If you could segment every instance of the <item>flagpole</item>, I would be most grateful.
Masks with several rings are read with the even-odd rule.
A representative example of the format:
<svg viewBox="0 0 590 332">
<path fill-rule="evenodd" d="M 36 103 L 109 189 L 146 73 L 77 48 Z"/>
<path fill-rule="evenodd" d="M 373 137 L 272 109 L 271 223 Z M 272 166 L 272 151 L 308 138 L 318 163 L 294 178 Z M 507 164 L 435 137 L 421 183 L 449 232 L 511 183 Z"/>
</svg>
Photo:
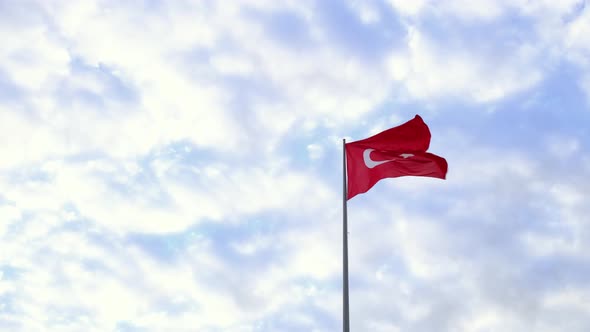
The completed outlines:
<svg viewBox="0 0 590 332">
<path fill-rule="evenodd" d="M 347 189 L 346 174 L 347 176 L 346 167 L 346 156 L 345 139 L 343 139 L 343 210 L 343 332 L 349 332 L 349 291 L 348 268 L 348 242 L 347 219 Z"/>
</svg>

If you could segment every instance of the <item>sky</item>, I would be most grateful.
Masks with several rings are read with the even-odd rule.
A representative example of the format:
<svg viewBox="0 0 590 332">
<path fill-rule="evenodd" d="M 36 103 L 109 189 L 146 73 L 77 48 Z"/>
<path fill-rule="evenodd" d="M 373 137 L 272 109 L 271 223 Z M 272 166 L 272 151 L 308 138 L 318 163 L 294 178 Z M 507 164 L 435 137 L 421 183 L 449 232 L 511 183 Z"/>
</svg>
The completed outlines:
<svg viewBox="0 0 590 332">
<path fill-rule="evenodd" d="M 386 180 L 348 202 L 351 331 L 381 332 L 556 332 L 590 331 L 590 206 L 586 201 L 590 191 L 590 2 L 579 0 L 281 0 L 184 1 L 144 0 L 120 1 L 0 0 L 0 331 L 158 331 L 181 332 L 340 331 L 342 324 L 342 139 L 359 140 L 421 115 L 432 131 L 431 152 L 446 158 L 450 168 L 446 179 L 407 177 Z"/>
</svg>

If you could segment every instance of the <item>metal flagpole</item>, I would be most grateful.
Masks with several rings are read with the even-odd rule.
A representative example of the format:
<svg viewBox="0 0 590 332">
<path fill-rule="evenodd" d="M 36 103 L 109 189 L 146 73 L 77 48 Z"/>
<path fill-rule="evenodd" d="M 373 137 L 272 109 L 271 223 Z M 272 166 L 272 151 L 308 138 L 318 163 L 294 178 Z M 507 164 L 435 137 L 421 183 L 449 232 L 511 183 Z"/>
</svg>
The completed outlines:
<svg viewBox="0 0 590 332">
<path fill-rule="evenodd" d="M 346 158 L 345 139 L 343 139 L 343 332 L 350 332 L 349 325 L 349 291 L 348 268 L 348 242 L 347 219 L 347 197 Z"/>
</svg>

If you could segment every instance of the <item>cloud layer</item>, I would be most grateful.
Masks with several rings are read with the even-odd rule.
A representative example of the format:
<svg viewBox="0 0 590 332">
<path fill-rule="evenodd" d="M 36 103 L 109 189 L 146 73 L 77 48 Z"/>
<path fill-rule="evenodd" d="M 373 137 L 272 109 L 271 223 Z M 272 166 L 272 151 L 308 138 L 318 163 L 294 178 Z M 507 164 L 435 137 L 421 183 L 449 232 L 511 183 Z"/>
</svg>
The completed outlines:
<svg viewBox="0 0 590 332">
<path fill-rule="evenodd" d="M 584 279 L 589 269 L 590 210 L 584 200 L 590 194 L 587 122 L 590 93 L 590 10 L 587 1 L 356 1 L 199 1 L 3 2 L 0 9 L 0 330 L 21 331 L 337 331 L 341 326 L 341 138 L 360 139 L 421 113 L 433 133 L 432 151 L 447 158 L 450 168 L 447 182 L 418 178 L 387 179 L 349 203 L 352 330 L 365 331 L 587 331 L 590 289 Z"/>
</svg>

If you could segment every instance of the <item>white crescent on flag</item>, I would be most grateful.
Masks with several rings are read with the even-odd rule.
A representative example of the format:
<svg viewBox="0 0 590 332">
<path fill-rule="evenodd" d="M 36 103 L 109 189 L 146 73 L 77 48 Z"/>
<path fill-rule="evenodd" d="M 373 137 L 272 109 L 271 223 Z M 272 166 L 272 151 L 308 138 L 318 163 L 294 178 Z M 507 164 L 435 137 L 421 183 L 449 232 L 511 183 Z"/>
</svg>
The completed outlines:
<svg viewBox="0 0 590 332">
<path fill-rule="evenodd" d="M 377 166 L 397 159 L 397 158 L 387 160 L 379 161 L 372 160 L 370 156 L 371 152 L 375 150 L 373 149 L 365 149 L 363 153 L 363 159 L 366 166 L 366 167 L 371 169 Z M 408 153 L 403 153 L 399 155 L 399 156 L 405 159 L 406 159 L 415 155 Z"/>
</svg>

